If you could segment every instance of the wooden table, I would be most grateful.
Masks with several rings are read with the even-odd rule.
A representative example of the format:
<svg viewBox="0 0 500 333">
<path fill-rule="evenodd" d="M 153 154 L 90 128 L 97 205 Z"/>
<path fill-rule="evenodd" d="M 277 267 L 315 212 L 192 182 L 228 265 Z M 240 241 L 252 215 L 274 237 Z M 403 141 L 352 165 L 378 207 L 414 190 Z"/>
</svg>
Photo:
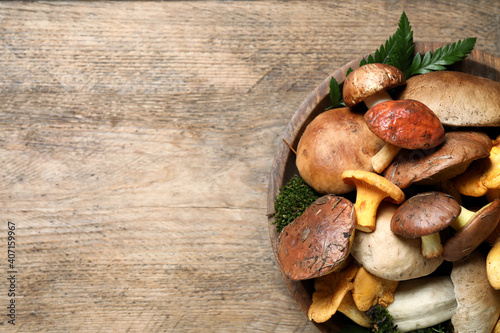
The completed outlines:
<svg viewBox="0 0 500 333">
<path fill-rule="evenodd" d="M 353 58 L 372 52 L 394 33 L 403 10 L 407 13 L 417 41 L 451 42 L 468 37 L 478 37 L 476 48 L 500 56 L 500 4 L 498 0 L 376 1 L 241 2 L 0 2 L 0 212 L 0 309 L 0 332 L 312 332 L 317 331 L 291 298 L 281 278 L 270 246 L 266 213 L 266 194 L 271 161 L 289 119 L 309 92 L 330 73 Z M 8 230 L 15 232 L 15 248 L 9 259 Z M 8 315 L 15 300 L 15 325 L 10 324 Z"/>
</svg>

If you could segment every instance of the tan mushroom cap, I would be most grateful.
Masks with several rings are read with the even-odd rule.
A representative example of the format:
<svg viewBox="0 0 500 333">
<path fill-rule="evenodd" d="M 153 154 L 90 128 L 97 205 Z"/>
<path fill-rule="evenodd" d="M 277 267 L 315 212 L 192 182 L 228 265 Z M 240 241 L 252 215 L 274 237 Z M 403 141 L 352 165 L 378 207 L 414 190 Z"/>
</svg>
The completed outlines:
<svg viewBox="0 0 500 333">
<path fill-rule="evenodd" d="M 495 290 L 490 286 L 486 276 L 485 257 L 480 251 L 474 251 L 468 258 L 462 261 L 454 262 L 451 274 L 451 278 L 453 282 L 457 303 L 457 308 L 452 318 L 452 323 L 456 333 L 474 332 L 481 333 L 491 333 L 500 315 L 500 291 Z"/>
<path fill-rule="evenodd" d="M 349 184 L 354 184 L 356 187 L 356 197 L 355 208 L 357 224 L 356 222 L 356 229 L 366 232 L 371 232 L 375 230 L 377 210 L 379 205 L 384 199 L 396 203 L 400 203 L 404 201 L 405 195 L 403 191 L 395 185 L 383 177 L 374 173 L 361 170 L 346 170 L 342 175 L 343 181 Z"/>
<path fill-rule="evenodd" d="M 278 236 L 277 260 L 284 275 L 293 280 L 302 280 L 322 276 L 335 270 L 348 258 L 353 240 L 356 220 L 353 204 L 345 198 L 332 195 L 326 195 L 319 198 L 310 206 L 293 222 L 285 227 Z"/>
<path fill-rule="evenodd" d="M 367 64 L 356 69 L 349 74 L 344 82 L 343 89 L 343 100 L 347 106 L 352 107 L 366 100 L 367 98 L 396 87 L 405 84 L 406 80 L 402 71 L 395 67 L 390 65 L 379 63 L 374 63 L 370 64 Z"/>
<path fill-rule="evenodd" d="M 302 178 L 319 193 L 340 195 L 355 190 L 354 186 L 343 182 L 341 176 L 345 170 L 354 169 L 373 171 L 371 159 L 385 143 L 369 130 L 362 115 L 352 112 L 347 107 L 326 111 L 315 117 L 305 130 L 298 143 L 296 161 L 297 168 Z"/>
<path fill-rule="evenodd" d="M 395 95 L 395 99 L 414 99 L 424 103 L 433 110 L 444 125 L 455 126 L 500 126 L 500 86 L 500 82 L 461 72 L 449 71 L 435 71 L 428 73 L 414 76 L 407 80 L 405 87 L 399 93 Z"/>
<path fill-rule="evenodd" d="M 500 189 L 500 141 L 498 137 L 490 151 L 489 157 L 474 161 L 465 172 L 455 178 L 454 183 L 459 192 L 464 195 L 478 197 L 486 195 L 489 190 L 496 190 Z"/>
<path fill-rule="evenodd" d="M 458 227 L 452 223 L 452 226 L 456 229 L 458 229 L 456 234 L 444 243 L 442 257 L 448 261 L 457 261 L 463 259 L 472 252 L 493 232 L 500 221 L 500 199 L 496 199 L 483 207 L 478 211 L 474 213 L 469 211 L 462 207 L 462 211 L 460 216 L 454 222 L 461 220 L 463 216 L 467 216 L 466 221 L 459 223 L 462 224 Z M 470 212 L 472 215 L 469 219 Z"/>
<path fill-rule="evenodd" d="M 379 208 L 377 216 L 377 227 L 372 233 L 356 232 L 351 251 L 351 255 L 369 272 L 374 275 L 387 280 L 400 281 L 412 279 L 428 275 L 435 271 L 443 263 L 443 258 L 439 257 L 428 259 L 421 254 L 421 243 L 420 239 L 406 239 L 393 233 L 390 229 L 390 225 L 392 217 L 398 206 L 384 201 Z"/>
<path fill-rule="evenodd" d="M 472 131 L 456 131 L 452 132 L 446 132 L 444 143 L 434 149 L 424 150 L 402 150 L 389 166 L 383 171 L 383 176 L 403 189 L 413 184 L 430 185 L 441 183 L 458 175 L 465 171 L 473 161 L 482 158 L 489 156 L 492 145 L 491 139 L 484 133 Z"/>
</svg>

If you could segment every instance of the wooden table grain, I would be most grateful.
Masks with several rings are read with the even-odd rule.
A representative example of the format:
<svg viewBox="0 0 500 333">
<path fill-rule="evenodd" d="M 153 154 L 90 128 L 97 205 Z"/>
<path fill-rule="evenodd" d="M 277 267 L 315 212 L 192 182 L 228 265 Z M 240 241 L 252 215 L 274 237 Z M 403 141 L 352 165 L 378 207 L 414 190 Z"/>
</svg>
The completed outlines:
<svg viewBox="0 0 500 333">
<path fill-rule="evenodd" d="M 150 2 L 0 2 L 0 282 L 0 332 L 313 332 L 317 331 L 288 294 L 271 251 L 266 214 L 266 194 L 271 163 L 282 134 L 293 113 L 311 90 L 333 71 L 354 58 L 374 51 L 395 31 L 403 9 L 411 22 L 415 41 L 451 42 L 468 37 L 477 37 L 477 48 L 500 57 L 500 3 L 496 0 L 446 1 L 302 1 L 279 2 L 266 1 Z M 16 240 L 9 256 L 8 231 Z"/>
</svg>

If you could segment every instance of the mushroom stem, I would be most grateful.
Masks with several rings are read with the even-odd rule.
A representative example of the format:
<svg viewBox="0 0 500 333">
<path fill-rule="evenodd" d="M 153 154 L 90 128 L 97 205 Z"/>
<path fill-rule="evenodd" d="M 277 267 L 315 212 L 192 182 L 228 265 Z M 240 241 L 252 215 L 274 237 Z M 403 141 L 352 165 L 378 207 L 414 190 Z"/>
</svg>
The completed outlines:
<svg viewBox="0 0 500 333">
<path fill-rule="evenodd" d="M 475 212 L 472 211 L 467 209 L 462 206 L 461 211 L 458 217 L 452 222 L 451 222 L 450 226 L 457 231 L 461 229 L 466 226 L 470 219 L 474 216 Z"/>
<path fill-rule="evenodd" d="M 371 96 L 367 97 L 364 101 L 364 102 L 368 109 L 382 102 L 386 101 L 393 100 L 392 98 L 386 90 L 383 90 Z"/>
<path fill-rule="evenodd" d="M 488 280 L 491 286 L 496 290 L 500 290 L 500 237 L 497 242 L 493 247 L 488 253 L 486 261 L 486 268 Z"/>
<path fill-rule="evenodd" d="M 394 145 L 386 142 L 382 149 L 377 152 L 372 158 L 372 167 L 376 173 L 380 173 L 385 170 L 396 156 L 401 149 L 401 148 Z"/>
<path fill-rule="evenodd" d="M 376 216 L 378 207 L 381 202 L 387 195 L 373 186 L 358 186 L 357 188 L 356 201 L 354 206 L 357 218 L 356 229 L 365 232 L 371 232 L 375 229 L 376 221 Z"/>
<path fill-rule="evenodd" d="M 442 246 L 439 232 L 437 232 L 432 234 L 424 236 L 421 237 L 421 251 L 423 256 L 427 258 L 434 258 L 440 256 L 443 252 L 443 246 Z"/>
</svg>

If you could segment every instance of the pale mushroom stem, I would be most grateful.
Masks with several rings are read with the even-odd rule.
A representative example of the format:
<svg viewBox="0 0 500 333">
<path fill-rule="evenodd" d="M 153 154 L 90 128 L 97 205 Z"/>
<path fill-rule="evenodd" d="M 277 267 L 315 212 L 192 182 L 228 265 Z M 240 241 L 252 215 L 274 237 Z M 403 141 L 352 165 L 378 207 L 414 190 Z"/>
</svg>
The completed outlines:
<svg viewBox="0 0 500 333">
<path fill-rule="evenodd" d="M 459 215 L 450 225 L 451 227 L 457 231 L 461 229 L 465 226 L 466 226 L 470 219 L 474 216 L 475 212 L 474 212 L 463 207 L 462 207 Z"/>
<path fill-rule="evenodd" d="M 437 232 L 432 234 L 421 237 L 421 251 L 423 256 L 430 259 L 430 258 L 434 258 L 440 256 L 443 252 L 443 248 L 440 237 L 439 232 Z"/>
<path fill-rule="evenodd" d="M 401 148 L 389 143 L 385 143 L 383 147 L 372 157 L 372 166 L 375 172 L 380 174 L 384 170 L 386 169 L 396 156 L 401 149 Z"/>
<path fill-rule="evenodd" d="M 367 97 L 364 101 L 364 102 L 368 109 L 369 109 L 378 104 L 385 101 L 393 100 L 392 98 L 386 90 L 383 90 L 371 96 Z"/>
<path fill-rule="evenodd" d="M 500 290 L 500 238 L 499 238 L 487 255 L 486 264 L 487 277 L 490 284 L 495 290 Z"/>
</svg>

